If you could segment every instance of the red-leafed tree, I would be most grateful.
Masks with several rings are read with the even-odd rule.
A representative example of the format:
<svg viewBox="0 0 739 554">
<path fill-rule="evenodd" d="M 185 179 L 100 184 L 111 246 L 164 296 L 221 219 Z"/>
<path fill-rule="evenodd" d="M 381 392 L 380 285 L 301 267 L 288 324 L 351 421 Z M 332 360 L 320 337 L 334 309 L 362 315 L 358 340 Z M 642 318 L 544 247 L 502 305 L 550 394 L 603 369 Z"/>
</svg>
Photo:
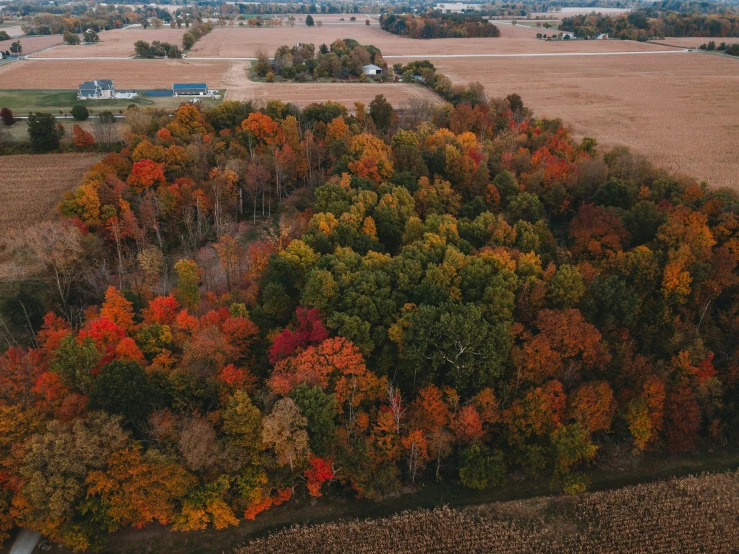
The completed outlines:
<svg viewBox="0 0 739 554">
<path fill-rule="evenodd" d="M 309 346 L 319 344 L 328 338 L 328 334 L 320 319 L 320 314 L 318 310 L 299 307 L 296 310 L 297 323 L 293 329 L 284 329 L 274 340 L 273 344 L 269 350 L 269 360 L 273 365 L 280 361 Z"/>
<path fill-rule="evenodd" d="M 306 485 L 310 495 L 314 497 L 322 497 L 321 488 L 324 483 L 333 481 L 335 474 L 330 460 L 314 457 L 309 460 L 309 468 L 305 471 L 304 475 L 306 479 Z"/>
</svg>

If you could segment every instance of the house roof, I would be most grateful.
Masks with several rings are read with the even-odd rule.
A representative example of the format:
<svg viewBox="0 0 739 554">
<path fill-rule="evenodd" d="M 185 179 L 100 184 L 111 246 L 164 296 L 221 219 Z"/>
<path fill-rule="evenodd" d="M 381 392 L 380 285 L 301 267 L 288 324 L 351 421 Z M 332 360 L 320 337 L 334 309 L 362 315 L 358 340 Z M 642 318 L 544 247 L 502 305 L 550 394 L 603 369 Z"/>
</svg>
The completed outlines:
<svg viewBox="0 0 739 554">
<path fill-rule="evenodd" d="M 375 70 L 382 70 L 382 68 L 376 65 L 372 64 L 368 64 L 363 67 L 364 70 L 370 69 Z"/>
<path fill-rule="evenodd" d="M 108 79 L 100 79 L 98 80 L 88 81 L 83 83 L 79 85 L 79 90 L 94 90 L 98 88 L 105 90 L 114 89 L 112 80 Z"/>
<path fill-rule="evenodd" d="M 174 83 L 172 88 L 175 90 L 203 89 L 207 90 L 207 83 Z"/>
</svg>

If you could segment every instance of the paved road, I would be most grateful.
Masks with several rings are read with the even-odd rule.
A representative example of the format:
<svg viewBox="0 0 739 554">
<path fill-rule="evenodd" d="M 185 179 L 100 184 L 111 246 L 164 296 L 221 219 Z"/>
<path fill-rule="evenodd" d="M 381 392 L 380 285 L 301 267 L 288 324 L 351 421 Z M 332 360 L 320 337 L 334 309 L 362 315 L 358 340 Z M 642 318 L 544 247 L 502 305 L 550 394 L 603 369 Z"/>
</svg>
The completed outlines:
<svg viewBox="0 0 739 554">
<path fill-rule="evenodd" d="M 600 56 L 647 55 L 676 54 L 690 53 L 690 49 L 680 49 L 660 51 L 631 51 L 609 52 L 581 52 L 559 53 L 537 53 L 479 54 L 430 54 L 426 53 L 403 55 L 384 55 L 383 59 L 434 59 L 457 58 L 507 58 L 530 57 L 567 57 Z M 143 58 L 125 57 L 73 57 L 59 58 L 33 57 L 26 59 L 31 60 L 60 61 L 79 60 L 93 61 L 98 60 L 139 60 Z M 257 59 L 252 57 L 192 57 L 188 56 L 185 60 L 206 61 L 252 61 Z"/>
<path fill-rule="evenodd" d="M 9 554 L 31 554 L 40 538 L 40 533 L 26 529 L 23 529 L 16 539 L 12 546 Z"/>
<path fill-rule="evenodd" d="M 568 57 L 591 56 L 609 56 L 632 55 L 671 54 L 685 53 L 689 52 L 688 48 L 679 50 L 659 51 L 632 51 L 610 52 L 581 52 L 559 53 L 520 53 L 498 54 L 451 54 L 439 55 L 429 54 L 407 55 L 386 55 L 382 57 L 385 59 L 408 58 L 412 58 L 416 59 L 421 58 L 427 59 L 442 58 L 506 58 L 529 57 Z"/>
</svg>

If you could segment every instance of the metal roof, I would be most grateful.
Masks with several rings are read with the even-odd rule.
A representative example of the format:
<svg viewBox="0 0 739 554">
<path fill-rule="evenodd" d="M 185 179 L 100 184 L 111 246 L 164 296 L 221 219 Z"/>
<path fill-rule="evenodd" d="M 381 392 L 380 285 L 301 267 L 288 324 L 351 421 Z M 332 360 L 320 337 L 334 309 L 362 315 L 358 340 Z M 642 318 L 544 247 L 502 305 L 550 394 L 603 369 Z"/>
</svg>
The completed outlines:
<svg viewBox="0 0 739 554">
<path fill-rule="evenodd" d="M 172 85 L 173 90 L 199 89 L 203 89 L 207 90 L 207 83 L 177 83 Z"/>
</svg>

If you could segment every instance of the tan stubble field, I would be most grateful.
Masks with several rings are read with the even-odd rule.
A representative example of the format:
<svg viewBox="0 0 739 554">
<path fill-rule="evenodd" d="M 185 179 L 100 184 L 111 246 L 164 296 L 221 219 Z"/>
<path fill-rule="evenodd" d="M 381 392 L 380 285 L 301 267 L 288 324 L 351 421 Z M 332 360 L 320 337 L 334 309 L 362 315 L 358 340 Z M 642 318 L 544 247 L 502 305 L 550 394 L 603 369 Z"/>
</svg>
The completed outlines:
<svg viewBox="0 0 739 554">
<path fill-rule="evenodd" d="M 634 151 L 645 155 L 657 165 L 707 181 L 712 185 L 739 188 L 739 158 L 736 147 L 739 142 L 739 60 L 699 53 L 675 55 L 606 56 L 589 58 L 569 57 L 554 58 L 462 59 L 431 60 L 455 82 L 478 81 L 484 84 L 489 96 L 504 96 L 516 91 L 539 116 L 561 117 L 576 136 L 592 136 L 605 146 L 628 145 Z"/>
</svg>

